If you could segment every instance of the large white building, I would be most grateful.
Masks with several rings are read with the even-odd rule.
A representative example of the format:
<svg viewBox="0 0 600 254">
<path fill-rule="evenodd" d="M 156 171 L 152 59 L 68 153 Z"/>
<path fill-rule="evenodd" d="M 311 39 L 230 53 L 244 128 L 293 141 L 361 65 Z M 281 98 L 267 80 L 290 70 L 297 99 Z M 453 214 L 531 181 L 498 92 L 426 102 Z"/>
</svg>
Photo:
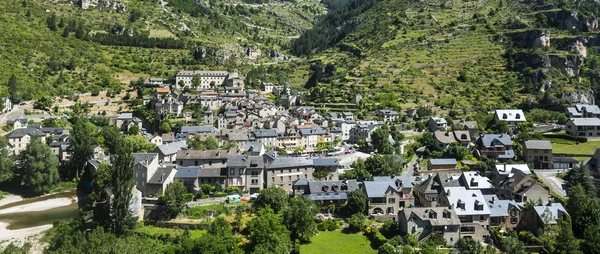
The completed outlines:
<svg viewBox="0 0 600 254">
<path fill-rule="evenodd" d="M 184 70 L 177 73 L 176 78 L 176 83 L 178 87 L 181 80 L 185 86 L 185 87 L 192 86 L 192 81 L 193 77 L 197 75 L 201 81 L 199 89 L 207 89 L 211 88 L 211 84 L 213 81 L 215 86 L 219 86 L 223 85 L 225 81 L 228 77 L 230 73 L 226 71 L 210 71 L 188 70 Z"/>
</svg>

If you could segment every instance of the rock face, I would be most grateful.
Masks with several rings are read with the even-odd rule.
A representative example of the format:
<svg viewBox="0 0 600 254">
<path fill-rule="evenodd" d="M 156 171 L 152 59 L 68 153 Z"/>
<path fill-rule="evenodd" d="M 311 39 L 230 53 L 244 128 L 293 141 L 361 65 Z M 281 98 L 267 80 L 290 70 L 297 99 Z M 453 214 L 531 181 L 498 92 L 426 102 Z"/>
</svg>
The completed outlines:
<svg viewBox="0 0 600 254">
<path fill-rule="evenodd" d="M 245 51 L 246 53 L 246 57 L 254 60 L 259 58 L 262 54 L 261 50 L 258 47 L 254 46 L 248 46 L 250 47 L 246 47 Z"/>
<path fill-rule="evenodd" d="M 549 55 L 551 66 L 559 70 L 570 77 L 573 77 L 579 74 L 581 67 L 583 63 L 583 57 L 578 55 L 569 55 L 565 57 L 561 56 Z"/>
<path fill-rule="evenodd" d="M 594 93 L 592 90 L 585 91 L 579 90 L 574 90 L 576 91 L 567 92 L 563 94 L 562 99 L 566 102 L 570 104 L 595 104 L 595 100 Z"/>
<path fill-rule="evenodd" d="M 584 16 L 580 14 L 576 11 L 568 11 L 563 10 L 555 12 L 547 12 L 543 14 L 547 16 L 548 20 L 555 24 L 559 24 L 557 28 L 565 30 L 572 32 L 593 32 L 598 30 L 598 22 L 597 18 Z"/>
<path fill-rule="evenodd" d="M 531 30 L 522 32 L 507 34 L 519 47 L 524 48 L 546 48 L 550 47 L 550 30 Z"/>
<path fill-rule="evenodd" d="M 76 0 L 83 10 L 84 9 L 88 9 L 92 7 L 96 7 L 100 10 L 107 11 L 115 10 L 119 13 L 126 13 L 127 11 L 125 4 L 119 2 L 107 0 Z"/>
<path fill-rule="evenodd" d="M 582 56 L 583 58 L 587 57 L 587 49 L 584 44 L 581 40 L 577 40 L 571 47 L 571 51 L 576 54 Z"/>
<path fill-rule="evenodd" d="M 285 61 L 289 60 L 287 59 L 289 58 L 275 49 L 273 48 L 271 48 L 266 51 L 266 52 L 269 57 L 274 60 Z"/>
<path fill-rule="evenodd" d="M 240 46 L 236 44 L 226 44 L 217 46 L 213 45 L 207 45 L 194 48 L 193 58 L 197 61 L 209 63 L 214 63 L 222 65 L 226 63 L 227 60 L 232 59 L 237 59 L 243 57 L 245 53 L 244 49 Z"/>
</svg>

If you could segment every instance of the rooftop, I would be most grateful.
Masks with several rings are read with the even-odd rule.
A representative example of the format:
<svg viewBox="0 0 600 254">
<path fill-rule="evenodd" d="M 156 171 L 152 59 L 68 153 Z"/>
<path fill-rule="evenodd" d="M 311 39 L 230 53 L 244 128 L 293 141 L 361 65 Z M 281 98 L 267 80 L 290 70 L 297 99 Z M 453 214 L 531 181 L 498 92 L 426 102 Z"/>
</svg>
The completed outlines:
<svg viewBox="0 0 600 254">
<path fill-rule="evenodd" d="M 456 165 L 458 164 L 456 160 L 457 159 L 451 158 L 446 158 L 444 159 L 430 159 L 429 162 L 432 165 Z"/>
<path fill-rule="evenodd" d="M 600 126 L 600 119 L 595 117 L 593 118 L 571 118 L 571 120 L 575 126 Z"/>
<path fill-rule="evenodd" d="M 517 122 L 525 122 L 526 120 L 525 116 L 522 110 L 518 109 L 507 109 L 505 110 L 496 110 L 495 113 L 497 119 L 506 121 Z"/>
<path fill-rule="evenodd" d="M 552 150 L 552 145 L 550 141 L 548 140 L 528 140 L 524 142 L 525 149 L 531 149 L 548 150 Z"/>
<path fill-rule="evenodd" d="M 177 152 L 177 160 L 188 160 L 199 159 L 203 160 L 212 159 L 227 159 L 228 155 L 233 152 L 229 150 L 204 150 L 206 151 L 198 150 L 181 150 Z"/>
<path fill-rule="evenodd" d="M 548 218 L 550 219 L 548 223 L 549 225 L 556 224 L 556 220 L 560 217 L 564 215 L 569 215 L 563 205 L 559 203 L 552 203 L 548 205 L 536 206 L 533 207 L 536 213 L 539 218 Z"/>
</svg>

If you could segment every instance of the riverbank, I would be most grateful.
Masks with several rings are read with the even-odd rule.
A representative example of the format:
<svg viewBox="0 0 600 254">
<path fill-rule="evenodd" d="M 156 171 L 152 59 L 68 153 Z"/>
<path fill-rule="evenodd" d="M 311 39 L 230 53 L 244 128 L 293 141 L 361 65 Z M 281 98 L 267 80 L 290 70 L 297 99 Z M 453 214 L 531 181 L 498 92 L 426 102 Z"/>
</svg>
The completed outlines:
<svg viewBox="0 0 600 254">
<path fill-rule="evenodd" d="M 40 241 L 43 236 L 45 231 L 52 228 L 52 222 L 56 220 L 68 220 L 73 218 L 78 214 L 77 205 L 77 199 L 73 190 L 68 192 L 56 193 L 34 198 L 29 198 L 25 199 L 19 196 L 10 194 L 0 201 L 0 248 L 12 243 L 19 245 L 28 242 L 32 244 L 32 248 L 29 253 L 41 253 L 44 247 Z"/>
</svg>

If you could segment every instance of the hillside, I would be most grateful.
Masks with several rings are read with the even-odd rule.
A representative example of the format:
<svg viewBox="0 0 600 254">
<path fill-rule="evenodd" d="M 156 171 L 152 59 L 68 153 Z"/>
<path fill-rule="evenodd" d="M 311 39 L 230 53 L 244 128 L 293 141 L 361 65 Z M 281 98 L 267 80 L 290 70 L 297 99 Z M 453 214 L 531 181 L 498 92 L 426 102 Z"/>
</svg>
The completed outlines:
<svg viewBox="0 0 600 254">
<path fill-rule="evenodd" d="M 297 54 L 308 56 L 312 61 L 313 74 L 306 87 L 312 90 L 310 101 L 319 106 L 334 105 L 338 108 L 358 93 L 367 95 L 358 111 L 359 115 L 374 109 L 391 107 L 397 109 L 420 105 L 431 105 L 453 116 L 475 111 L 482 111 L 519 105 L 524 108 L 539 107 L 557 108 L 564 104 L 594 101 L 598 84 L 596 49 L 598 45 L 597 21 L 594 15 L 595 10 L 584 2 L 577 6 L 535 2 L 529 3 L 514 1 L 425 1 L 381 0 L 377 1 L 350 1 L 350 6 L 339 8 L 337 13 L 331 12 L 310 30 L 304 33 L 290 48 Z"/>
<path fill-rule="evenodd" d="M 9 96 L 9 85 L 21 99 L 33 99 L 48 95 L 69 95 L 74 93 L 104 90 L 119 91 L 122 83 L 148 76 L 172 78 L 175 72 L 182 69 L 208 68 L 249 70 L 254 63 L 288 62 L 288 57 L 280 52 L 280 46 L 299 36 L 301 32 L 311 27 L 314 17 L 326 11 L 317 1 L 248 3 L 240 1 L 214 1 L 198 4 L 191 0 L 156 1 L 128 0 L 111 2 L 103 0 L 82 1 L 85 8 L 89 4 L 98 4 L 85 9 L 70 1 L 22 0 L 0 1 L 0 24 L 3 28 L 0 39 L 0 70 L 4 75 L 0 76 L 1 95 Z"/>
</svg>

